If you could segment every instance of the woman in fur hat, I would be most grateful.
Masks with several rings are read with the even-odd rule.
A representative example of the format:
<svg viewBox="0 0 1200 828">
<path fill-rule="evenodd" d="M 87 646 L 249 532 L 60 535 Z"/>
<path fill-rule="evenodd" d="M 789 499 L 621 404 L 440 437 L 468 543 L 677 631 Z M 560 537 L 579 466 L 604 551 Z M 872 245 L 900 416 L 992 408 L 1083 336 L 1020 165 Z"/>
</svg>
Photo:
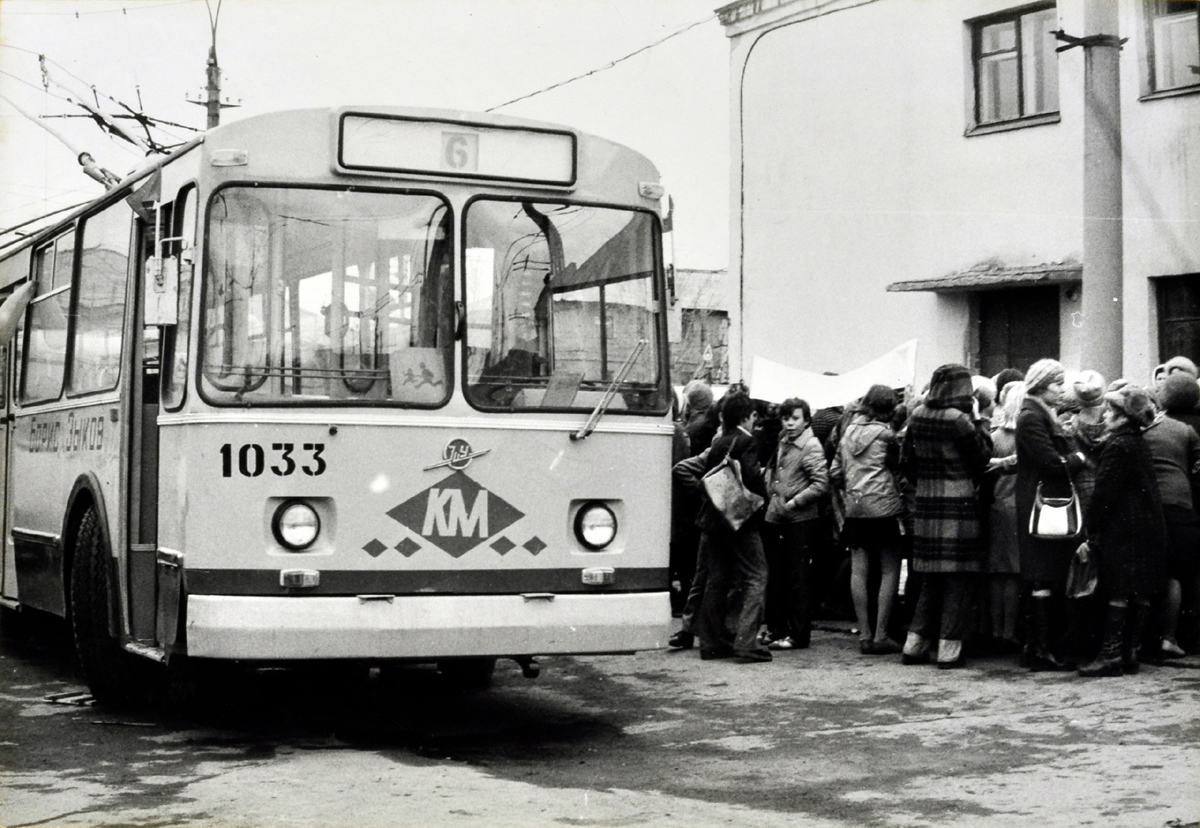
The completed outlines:
<svg viewBox="0 0 1200 828">
<path fill-rule="evenodd" d="M 1099 575 L 1098 587 L 1107 599 L 1103 643 L 1095 660 L 1079 668 L 1080 676 L 1110 676 L 1138 672 L 1139 651 L 1151 599 L 1161 594 L 1166 580 L 1166 532 L 1161 499 L 1150 452 L 1141 432 L 1154 421 L 1155 411 L 1149 394 L 1138 386 L 1127 386 L 1105 395 L 1105 419 L 1109 434 L 1102 450 L 1095 488 L 1085 521 L 1089 552 L 1097 556 Z"/>
</svg>

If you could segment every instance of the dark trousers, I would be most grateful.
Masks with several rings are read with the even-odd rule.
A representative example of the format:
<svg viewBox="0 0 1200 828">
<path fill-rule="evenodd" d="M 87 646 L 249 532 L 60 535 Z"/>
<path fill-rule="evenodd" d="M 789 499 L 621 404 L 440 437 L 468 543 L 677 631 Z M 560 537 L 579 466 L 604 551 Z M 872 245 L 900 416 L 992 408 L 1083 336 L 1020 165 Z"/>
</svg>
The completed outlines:
<svg viewBox="0 0 1200 828">
<path fill-rule="evenodd" d="M 920 592 L 908 631 L 928 639 L 964 640 L 968 631 L 968 622 L 974 610 L 973 603 L 976 573 L 922 573 Z"/>
<path fill-rule="evenodd" d="M 767 575 L 766 560 L 758 530 L 745 528 L 737 533 L 701 534 L 697 568 L 703 567 L 707 573 L 697 614 L 692 625 L 704 648 L 746 650 L 758 649 L 757 634 L 763 620 Z M 733 636 L 726 622 L 726 617 L 733 618 Z"/>
<path fill-rule="evenodd" d="M 772 634 L 776 636 L 790 636 L 799 643 L 809 642 L 811 632 L 810 591 L 811 541 L 815 521 L 801 521 L 793 523 L 763 524 L 762 535 L 768 568 L 766 607 L 766 620 Z"/>
</svg>

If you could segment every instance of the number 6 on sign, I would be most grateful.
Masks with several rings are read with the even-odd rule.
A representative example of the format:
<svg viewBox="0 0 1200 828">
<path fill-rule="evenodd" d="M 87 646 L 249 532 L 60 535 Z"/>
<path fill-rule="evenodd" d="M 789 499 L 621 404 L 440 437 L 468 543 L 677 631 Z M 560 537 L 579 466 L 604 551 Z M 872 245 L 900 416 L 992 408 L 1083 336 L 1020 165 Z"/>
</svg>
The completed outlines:
<svg viewBox="0 0 1200 828">
<path fill-rule="evenodd" d="M 476 171 L 478 167 L 478 135 L 472 133 L 442 132 L 443 164 L 448 169 L 460 171 Z"/>
</svg>

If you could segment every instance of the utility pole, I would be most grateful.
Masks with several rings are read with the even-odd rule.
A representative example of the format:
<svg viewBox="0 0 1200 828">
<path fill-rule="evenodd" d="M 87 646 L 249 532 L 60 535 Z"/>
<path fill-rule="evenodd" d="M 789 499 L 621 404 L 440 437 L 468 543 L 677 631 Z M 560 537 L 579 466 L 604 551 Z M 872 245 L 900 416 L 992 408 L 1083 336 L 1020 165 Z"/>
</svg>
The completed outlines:
<svg viewBox="0 0 1200 828">
<path fill-rule="evenodd" d="M 215 15 L 209 4 L 209 0 L 205 0 L 210 19 L 211 42 L 206 67 L 206 77 L 207 81 L 203 100 L 193 100 L 189 97 L 188 102 L 194 103 L 205 106 L 207 113 L 206 128 L 210 129 L 218 125 L 220 121 L 220 109 L 235 107 L 239 105 L 231 102 L 221 102 L 221 74 L 216 51 L 216 34 L 222 0 L 218 0 Z"/>
<path fill-rule="evenodd" d="M 1111 379 L 1123 376 L 1123 202 L 1119 56 L 1123 41 L 1116 34 L 1118 26 L 1117 0 L 1088 0 L 1083 5 L 1084 37 L 1073 37 L 1060 30 L 1055 35 L 1067 44 L 1057 48 L 1058 53 L 1079 46 L 1084 50 L 1083 173 L 1083 260 L 1082 309 L 1084 322 L 1082 364 Z"/>
</svg>

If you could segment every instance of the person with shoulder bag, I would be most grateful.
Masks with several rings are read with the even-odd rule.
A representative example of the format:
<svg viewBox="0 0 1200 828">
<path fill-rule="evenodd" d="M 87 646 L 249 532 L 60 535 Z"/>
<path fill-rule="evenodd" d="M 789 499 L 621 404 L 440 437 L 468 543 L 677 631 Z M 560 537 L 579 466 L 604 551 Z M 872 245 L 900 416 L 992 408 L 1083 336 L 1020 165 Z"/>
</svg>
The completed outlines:
<svg viewBox="0 0 1200 828">
<path fill-rule="evenodd" d="M 703 568 L 707 576 L 693 628 L 699 640 L 702 659 L 736 657 L 745 662 L 772 661 L 771 652 L 758 642 L 759 629 L 763 622 L 767 579 L 766 561 L 759 531 L 760 513 L 733 529 L 705 491 L 696 521 L 701 532 L 697 569 Z M 751 399 L 745 393 L 731 392 L 722 402 L 722 433 L 713 442 L 707 454 L 704 474 L 711 473 L 729 459 L 737 462 L 741 480 L 747 490 L 765 499 L 767 493 L 762 470 L 757 458 L 758 444 L 752 433 L 756 413 Z M 727 629 L 726 616 L 736 619 L 734 632 Z M 738 595 L 731 604 L 730 594 Z"/>
<path fill-rule="evenodd" d="M 1065 614 L 1064 593 L 1070 562 L 1082 539 L 1078 534 L 1057 539 L 1032 536 L 1030 525 L 1039 490 L 1044 498 L 1078 498 L 1070 476 L 1085 465 L 1085 456 L 1075 450 L 1057 418 L 1056 408 L 1064 392 L 1065 370 L 1061 363 L 1052 359 L 1037 360 L 1028 370 L 1025 379 L 1025 396 L 1016 423 L 1017 470 L 1016 497 L 1021 578 L 1030 587 L 1029 618 L 1025 655 L 1026 666 L 1032 671 L 1061 670 L 1071 669 L 1058 651 L 1063 625 L 1059 619 Z"/>
<path fill-rule="evenodd" d="M 767 620 L 772 640 L 768 646 L 772 649 L 808 648 L 811 632 L 809 573 L 812 551 L 812 535 L 819 516 L 818 502 L 830 489 L 824 451 L 819 441 L 812 435 L 810 408 L 804 400 L 790 397 L 779 406 L 783 429 L 769 469 L 769 497 L 762 534 L 768 562 Z"/>
</svg>

